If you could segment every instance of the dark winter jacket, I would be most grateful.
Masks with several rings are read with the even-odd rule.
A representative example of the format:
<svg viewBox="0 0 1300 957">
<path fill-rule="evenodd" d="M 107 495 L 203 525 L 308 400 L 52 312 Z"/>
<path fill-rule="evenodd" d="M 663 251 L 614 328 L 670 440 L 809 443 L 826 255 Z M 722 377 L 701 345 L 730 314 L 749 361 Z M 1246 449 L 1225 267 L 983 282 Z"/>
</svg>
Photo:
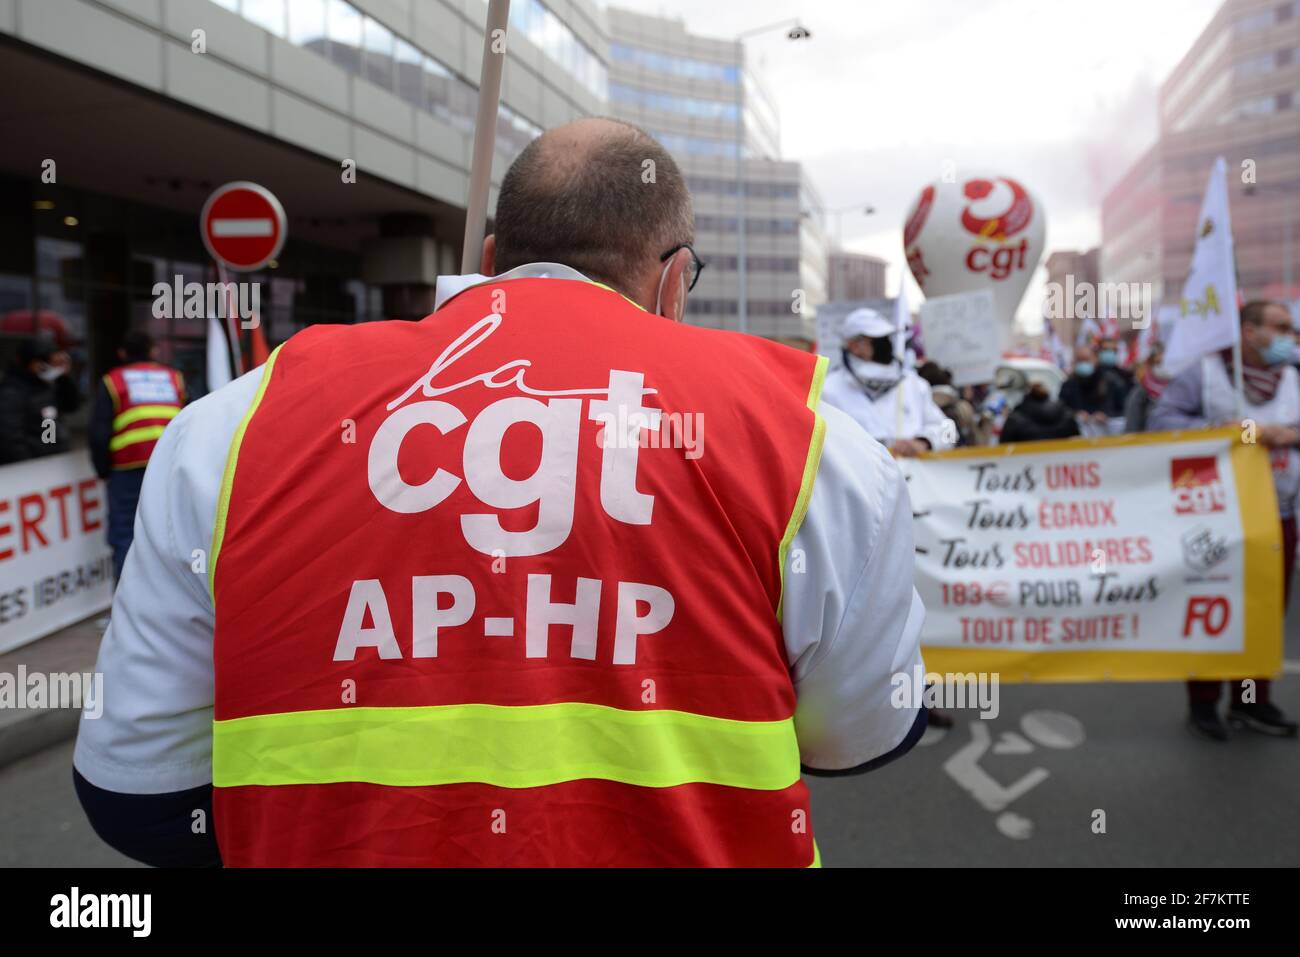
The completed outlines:
<svg viewBox="0 0 1300 957">
<path fill-rule="evenodd" d="M 59 415 L 74 412 L 81 403 L 80 393 L 71 375 L 63 375 L 50 384 L 23 368 L 11 367 L 0 382 L 0 464 L 7 464 L 67 451 L 66 427 L 59 422 Z M 52 420 L 56 428 L 47 432 L 46 419 Z M 42 441 L 48 435 L 53 441 Z"/>
<path fill-rule="evenodd" d="M 1032 441 L 1073 437 L 1079 435 L 1079 428 L 1071 409 L 1061 402 L 1031 393 L 1010 413 L 1003 427 L 1000 438 L 1001 443 Z"/>
</svg>

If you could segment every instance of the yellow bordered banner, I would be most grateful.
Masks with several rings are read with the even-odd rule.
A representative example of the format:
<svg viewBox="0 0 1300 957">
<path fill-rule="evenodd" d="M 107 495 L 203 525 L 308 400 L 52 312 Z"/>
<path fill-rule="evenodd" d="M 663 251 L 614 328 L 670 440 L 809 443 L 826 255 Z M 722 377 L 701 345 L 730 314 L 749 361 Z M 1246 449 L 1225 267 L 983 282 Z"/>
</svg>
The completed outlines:
<svg viewBox="0 0 1300 957">
<path fill-rule="evenodd" d="M 932 672 L 997 672 L 1003 682 L 1271 677 L 1282 668 L 1282 537 L 1268 450 L 1242 441 L 1241 431 L 1231 428 L 1061 440 L 955 450 L 902 461 L 916 513 L 917 587 L 928 609 L 923 641 L 926 666 Z"/>
</svg>

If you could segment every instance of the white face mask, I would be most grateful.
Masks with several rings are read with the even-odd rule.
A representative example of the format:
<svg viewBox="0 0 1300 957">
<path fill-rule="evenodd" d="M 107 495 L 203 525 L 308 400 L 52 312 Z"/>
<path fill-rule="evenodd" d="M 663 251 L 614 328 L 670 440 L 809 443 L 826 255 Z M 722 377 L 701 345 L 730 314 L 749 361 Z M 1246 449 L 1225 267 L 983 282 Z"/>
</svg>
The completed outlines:
<svg viewBox="0 0 1300 957">
<path fill-rule="evenodd" d="M 901 375 L 903 370 L 900 364 L 896 362 L 886 365 L 863 359 L 855 354 L 849 353 L 848 358 L 851 370 L 859 379 L 875 381 L 892 381 L 898 379 Z"/>
<path fill-rule="evenodd" d="M 38 377 L 47 383 L 51 383 L 57 379 L 62 375 L 64 370 L 58 367 L 48 365 L 43 369 L 37 373 Z"/>
</svg>

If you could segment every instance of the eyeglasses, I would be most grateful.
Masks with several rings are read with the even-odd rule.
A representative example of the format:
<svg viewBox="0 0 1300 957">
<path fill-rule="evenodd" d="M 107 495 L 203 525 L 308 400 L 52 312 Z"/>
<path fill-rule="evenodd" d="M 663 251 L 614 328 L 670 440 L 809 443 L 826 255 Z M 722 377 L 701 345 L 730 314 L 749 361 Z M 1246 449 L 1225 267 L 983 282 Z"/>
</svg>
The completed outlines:
<svg viewBox="0 0 1300 957">
<path fill-rule="evenodd" d="M 671 248 L 660 257 L 660 263 L 665 262 L 682 249 L 687 249 L 691 255 L 691 264 L 687 267 L 688 285 L 688 292 L 693 290 L 703 270 L 707 264 L 701 260 L 691 245 L 687 243 L 682 243 Z"/>
</svg>

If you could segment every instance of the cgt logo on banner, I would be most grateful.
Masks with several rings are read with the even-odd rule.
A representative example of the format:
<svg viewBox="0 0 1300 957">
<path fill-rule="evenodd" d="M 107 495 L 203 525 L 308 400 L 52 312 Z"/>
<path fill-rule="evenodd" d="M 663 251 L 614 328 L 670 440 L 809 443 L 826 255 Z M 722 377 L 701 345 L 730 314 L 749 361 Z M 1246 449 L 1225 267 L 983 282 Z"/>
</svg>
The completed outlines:
<svg viewBox="0 0 1300 957">
<path fill-rule="evenodd" d="M 916 520 L 917 588 L 928 609 L 923 638 L 928 666 L 939 672 L 998 671 L 1005 681 L 1222 678 L 1275 673 L 1281 666 L 1282 581 L 1277 554 L 1280 526 L 1267 451 L 1242 442 L 1234 429 L 1031 443 L 997 450 L 969 449 L 899 461 L 908 479 Z"/>
<path fill-rule="evenodd" d="M 1216 458 L 1209 457 L 1178 458 L 1171 462 L 1171 478 L 1174 495 L 1174 510 L 1177 515 L 1204 514 L 1223 511 L 1226 507 L 1226 494 L 1224 486 L 1219 478 Z"/>
</svg>

